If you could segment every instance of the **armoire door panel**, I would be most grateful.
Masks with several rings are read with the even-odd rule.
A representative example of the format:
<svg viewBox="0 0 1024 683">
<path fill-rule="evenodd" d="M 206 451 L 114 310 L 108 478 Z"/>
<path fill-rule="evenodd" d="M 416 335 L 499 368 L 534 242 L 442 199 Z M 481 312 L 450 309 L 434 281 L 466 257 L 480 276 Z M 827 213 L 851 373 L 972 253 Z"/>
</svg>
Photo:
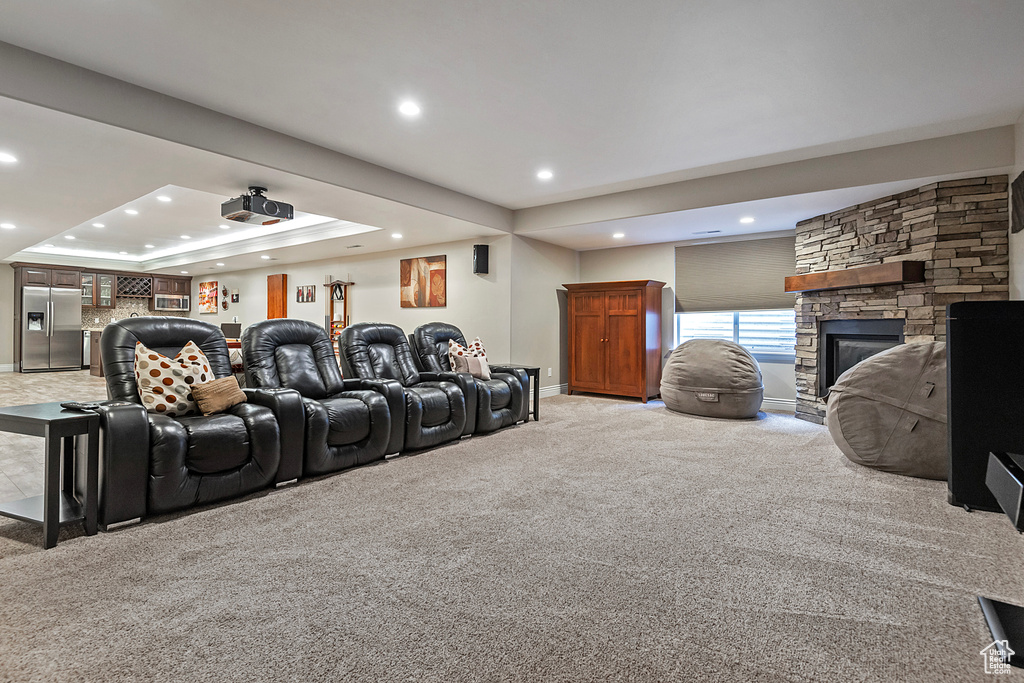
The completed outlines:
<svg viewBox="0 0 1024 683">
<path fill-rule="evenodd" d="M 614 393 L 633 394 L 642 389 L 644 347 L 639 313 L 621 314 L 609 313 L 607 320 L 607 355 L 607 390 Z"/>
<path fill-rule="evenodd" d="M 639 291 L 611 292 L 606 294 L 606 309 L 609 315 L 616 314 L 638 314 L 642 309 L 642 293 Z"/>
<path fill-rule="evenodd" d="M 572 380 L 571 385 L 572 390 L 603 390 L 606 356 L 604 344 L 605 328 L 604 298 L 602 294 L 582 293 L 572 297 L 571 308 L 574 321 L 573 332 L 574 340 L 571 360 Z"/>
</svg>

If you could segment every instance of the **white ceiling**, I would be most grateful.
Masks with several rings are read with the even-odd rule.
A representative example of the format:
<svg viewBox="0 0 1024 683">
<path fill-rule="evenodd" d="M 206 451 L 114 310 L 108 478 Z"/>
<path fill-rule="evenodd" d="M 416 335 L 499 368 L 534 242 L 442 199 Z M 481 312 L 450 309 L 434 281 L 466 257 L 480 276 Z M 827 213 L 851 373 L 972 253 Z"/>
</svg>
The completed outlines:
<svg viewBox="0 0 1024 683">
<path fill-rule="evenodd" d="M 206 260 L 226 262 L 231 270 L 260 265 L 259 256 L 278 247 L 329 240 L 333 247 L 319 246 L 321 258 L 355 243 L 370 251 L 499 235 L 500 231 L 391 201 L 36 106 L 0 97 L 0 149 L 17 151 L 18 164 L 0 164 L 0 222 L 16 224 L 16 230 L 0 230 L 0 259 L 92 265 L 105 268 L 177 273 L 183 265 Z M 262 236 L 138 262 L 133 259 L 149 242 L 162 252 L 182 243 L 180 234 L 188 234 L 199 243 L 223 233 L 246 231 L 244 226 L 221 232 L 220 203 L 243 192 L 251 183 L 270 187 L 268 195 L 296 205 L 309 213 L 340 219 L 324 225 L 274 235 L 261 228 Z M 24 250 L 44 244 L 73 244 L 62 237 L 68 234 L 76 236 L 73 246 L 114 254 L 108 257 L 83 259 L 63 254 Z M 179 195 L 179 201 L 163 205 L 154 198 L 159 194 Z M 122 210 L 135 206 L 141 213 L 128 217 Z M 94 221 L 108 226 L 102 230 L 90 227 Z M 390 237 L 395 231 L 404 235 L 400 242 Z M 123 250 L 131 252 L 124 258 L 117 253 Z M 372 234 L 358 234 L 368 229 L 377 231 Z"/>
<path fill-rule="evenodd" d="M 195 3 L 58 0 L 5 0 L 0 40 L 49 55 L 515 209 L 600 193 L 643 179 L 728 162 L 869 138 L 878 144 L 1013 123 L 1024 108 L 1024 2 L 984 0 L 780 0 L 769 3 L 729 0 L 710 2 L 592 0 L 584 4 L 533 0 L 511 3 L 472 1 L 369 2 L 309 0 L 299 3 L 241 0 Z M 423 117 L 411 122 L 396 115 L 395 106 L 405 96 L 422 103 Z M 556 178 L 544 184 L 533 176 L 540 167 L 552 167 Z"/>
<path fill-rule="evenodd" d="M 592 0 L 588 3 L 431 1 L 400 3 L 306 0 L 301 3 L 229 0 L 210 3 L 144 3 L 121 0 L 4 0 L 0 41 L 26 48 L 510 208 L 523 208 L 797 160 L 1015 123 L 1024 107 L 1024 3 L 989 0 L 779 0 L 773 3 Z M 139 269 L 170 272 L 229 259 L 229 269 L 259 265 L 259 254 L 276 249 L 283 260 L 345 255 L 353 242 L 368 251 L 397 248 L 392 232 L 403 232 L 402 247 L 500 235 L 502 231 L 396 201 L 0 96 L 0 149 L 18 148 L 20 164 L 0 167 L 0 221 L 18 224 L 17 231 L 0 231 L 0 258 L 25 258 L 25 249 L 77 231 L 169 186 L 222 198 L 236 196 L 252 183 L 270 186 L 270 196 L 342 223 L 141 261 Z M 676 212 L 533 231 L 528 236 L 577 249 L 690 239 L 694 231 L 720 229 L 723 235 L 791 228 L 797 220 L 928 182 L 909 178 L 898 183 L 875 184 Z M 186 224 L 217 231 L 219 211 L 199 202 L 169 221 L 138 221 L 139 228 L 95 241 L 97 249 L 136 252 L 140 243 L 172 242 Z M 420 119 L 403 119 L 395 108 L 407 96 L 423 105 Z M 381 229 L 370 235 L 344 235 L 352 223 Z M 736 214 L 756 214 L 757 223 L 740 227 Z M 534 173 L 551 167 L 555 179 L 539 182 Z M 619 242 L 608 237 L 619 229 L 629 234 Z"/>
</svg>

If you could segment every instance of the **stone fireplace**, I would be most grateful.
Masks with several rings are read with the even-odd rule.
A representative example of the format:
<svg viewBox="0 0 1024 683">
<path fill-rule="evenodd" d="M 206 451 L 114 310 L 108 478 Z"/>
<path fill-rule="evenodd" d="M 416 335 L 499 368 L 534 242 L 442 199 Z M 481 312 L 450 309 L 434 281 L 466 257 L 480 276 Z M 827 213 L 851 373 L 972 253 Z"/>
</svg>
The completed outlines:
<svg viewBox="0 0 1024 683">
<path fill-rule="evenodd" d="M 843 368 L 896 343 L 945 340 L 945 306 L 950 303 L 967 300 L 1008 300 L 1008 177 L 992 176 L 941 182 L 802 221 L 796 225 L 796 271 L 798 275 L 847 269 L 898 261 L 924 262 L 924 282 L 801 292 L 796 299 L 797 344 L 796 351 L 797 418 L 823 423 L 825 403 L 821 397 Z"/>
</svg>

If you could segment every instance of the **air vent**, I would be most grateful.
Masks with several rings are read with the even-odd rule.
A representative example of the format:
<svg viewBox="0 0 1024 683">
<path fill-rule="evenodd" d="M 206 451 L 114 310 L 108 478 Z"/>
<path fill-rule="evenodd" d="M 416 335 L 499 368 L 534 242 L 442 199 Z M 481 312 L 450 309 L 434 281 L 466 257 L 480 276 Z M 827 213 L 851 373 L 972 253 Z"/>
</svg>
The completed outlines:
<svg viewBox="0 0 1024 683">
<path fill-rule="evenodd" d="M 357 245 L 350 245 L 345 248 L 349 249 L 360 248 L 364 246 L 365 245 L 359 244 L 355 244 Z"/>
<path fill-rule="evenodd" d="M 697 236 L 708 235 L 721 234 L 722 230 L 709 230 L 705 231 L 700 231 L 692 233 L 692 235 Z"/>
</svg>

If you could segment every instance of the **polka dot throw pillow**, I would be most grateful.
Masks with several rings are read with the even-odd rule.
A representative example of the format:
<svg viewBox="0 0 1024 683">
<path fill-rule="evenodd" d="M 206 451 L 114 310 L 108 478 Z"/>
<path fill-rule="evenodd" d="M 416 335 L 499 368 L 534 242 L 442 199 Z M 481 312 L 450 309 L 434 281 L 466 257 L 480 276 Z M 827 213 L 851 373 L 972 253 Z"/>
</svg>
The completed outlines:
<svg viewBox="0 0 1024 683">
<path fill-rule="evenodd" d="M 189 341 L 173 359 L 160 354 L 137 342 L 135 350 L 135 374 L 139 392 L 145 408 L 151 413 L 177 417 L 201 414 L 192 395 L 192 387 L 215 379 L 205 355 L 194 342 Z"/>
<path fill-rule="evenodd" d="M 457 368 L 456 356 L 482 358 L 486 363 L 486 353 L 483 344 L 479 337 L 477 337 L 465 347 L 450 338 L 449 343 L 449 355 L 450 365 L 453 371 Z"/>
</svg>

